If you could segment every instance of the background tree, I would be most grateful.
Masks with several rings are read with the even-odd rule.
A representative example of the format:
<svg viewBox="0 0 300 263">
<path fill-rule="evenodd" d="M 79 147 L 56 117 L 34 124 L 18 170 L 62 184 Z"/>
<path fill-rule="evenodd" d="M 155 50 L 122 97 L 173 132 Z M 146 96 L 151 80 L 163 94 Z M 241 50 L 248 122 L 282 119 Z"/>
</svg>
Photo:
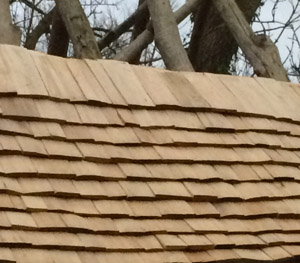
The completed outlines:
<svg viewBox="0 0 300 263">
<path fill-rule="evenodd" d="M 217 73 L 228 73 L 231 59 L 238 49 L 238 45 L 232 34 L 231 35 L 229 29 L 211 0 L 200 1 L 200 4 L 196 12 L 194 12 L 194 28 L 192 32 L 188 53 L 196 71 L 201 71 Z M 236 2 L 243 13 L 249 25 L 254 18 L 256 13 L 263 2 L 262 0 L 237 0 Z"/>
<path fill-rule="evenodd" d="M 162 67 L 165 67 L 162 58 L 165 57 L 156 44 L 153 28 L 148 9 L 145 0 L 79 0 L 93 34 L 93 38 L 97 41 L 98 50 L 104 58 L 111 58 L 125 60 L 131 63 Z M 178 23 L 184 20 L 178 27 L 182 42 L 193 68 L 197 71 L 205 71 L 217 73 L 244 75 L 251 75 L 255 74 L 251 63 L 238 44 L 233 34 L 211 0 L 172 0 L 172 5 L 176 22 Z M 281 54 L 281 61 L 293 81 L 300 81 L 299 51 L 300 47 L 299 35 L 300 29 L 300 8 L 298 0 L 235 0 L 255 34 L 266 35 L 279 47 Z M 31 49 L 38 49 L 48 53 L 63 56 L 76 56 L 76 48 L 65 21 L 67 14 L 59 14 L 55 7 L 55 1 L 37 0 L 10 0 L 13 21 L 22 29 L 22 45 Z M 91 56 L 96 58 L 101 56 L 95 54 Z"/>
<path fill-rule="evenodd" d="M 14 25 L 12 23 L 9 10 L 9 2 L 8 0 L 4 0 L 0 2 L 0 43 L 5 43 L 15 45 L 19 45 L 20 43 L 20 29 L 19 29 Z"/>
</svg>

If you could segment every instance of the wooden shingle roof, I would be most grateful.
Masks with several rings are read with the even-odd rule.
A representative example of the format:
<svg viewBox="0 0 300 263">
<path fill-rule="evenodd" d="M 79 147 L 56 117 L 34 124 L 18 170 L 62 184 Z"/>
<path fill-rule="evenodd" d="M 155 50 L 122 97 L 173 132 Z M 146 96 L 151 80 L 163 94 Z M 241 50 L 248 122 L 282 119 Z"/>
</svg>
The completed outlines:
<svg viewBox="0 0 300 263">
<path fill-rule="evenodd" d="M 37 263 L 147 263 L 236 262 L 275 262 L 300 256 L 300 85 L 278 82 L 268 79 L 257 79 L 194 73 L 181 73 L 135 66 L 113 61 L 93 61 L 58 58 L 12 46 L 0 45 L 0 262 Z"/>
</svg>

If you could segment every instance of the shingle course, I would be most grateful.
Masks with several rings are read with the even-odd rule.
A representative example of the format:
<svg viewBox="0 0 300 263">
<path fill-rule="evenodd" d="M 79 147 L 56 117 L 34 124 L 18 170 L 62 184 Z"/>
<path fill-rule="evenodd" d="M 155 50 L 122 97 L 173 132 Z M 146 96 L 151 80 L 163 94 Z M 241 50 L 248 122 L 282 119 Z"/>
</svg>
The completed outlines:
<svg viewBox="0 0 300 263">
<path fill-rule="evenodd" d="M 197 73 L 176 73 L 158 69 L 149 69 L 112 61 L 94 61 L 57 58 L 15 47 L 0 45 L 0 262 L 35 262 L 88 263 L 132 262 L 139 263 L 212 262 L 225 261 L 244 262 L 248 260 L 270 262 L 300 256 L 300 193 L 300 143 L 299 86 L 260 78 L 246 78 Z"/>
</svg>

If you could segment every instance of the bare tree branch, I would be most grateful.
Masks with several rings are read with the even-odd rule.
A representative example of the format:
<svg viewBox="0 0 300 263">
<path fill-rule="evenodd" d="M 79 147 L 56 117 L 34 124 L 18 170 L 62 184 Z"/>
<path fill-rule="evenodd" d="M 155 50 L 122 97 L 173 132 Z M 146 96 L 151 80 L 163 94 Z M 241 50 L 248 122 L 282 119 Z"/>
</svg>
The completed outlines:
<svg viewBox="0 0 300 263">
<path fill-rule="evenodd" d="M 131 39 L 131 42 L 135 40 L 146 28 L 150 19 L 150 14 L 148 8 L 147 9 L 143 15 L 137 16 L 135 21 Z M 127 62 L 131 63 L 129 64 L 134 64 L 138 65 L 140 63 L 140 59 L 142 54 L 142 50 L 133 60 Z M 144 4 L 148 1 L 146 0 L 139 0 L 139 6 Z M 154 54 L 153 55 L 154 57 Z"/>
<path fill-rule="evenodd" d="M 28 0 L 20 0 L 21 2 L 25 4 L 25 5 L 29 7 L 35 11 L 36 11 L 40 14 L 45 15 L 47 14 L 42 10 L 39 8 L 33 3 Z"/>
<path fill-rule="evenodd" d="M 121 24 L 108 33 L 99 41 L 98 42 L 99 49 L 101 50 L 106 47 L 118 38 L 124 33 L 128 31 L 130 27 L 132 27 L 134 24 L 137 18 L 137 17 L 145 15 L 145 14 L 147 11 L 147 4 L 145 1 L 143 4 L 138 7 L 136 11 Z"/>
<path fill-rule="evenodd" d="M 278 51 L 274 43 L 268 38 L 264 36 L 255 36 L 255 35 L 235 1 L 236 0 L 225 0 L 221 1 L 217 0 L 212 0 L 215 6 L 226 23 L 232 34 L 249 61 L 254 68 L 256 74 L 260 76 L 272 78 L 283 81 L 289 81 L 287 74 L 281 63 Z"/>
<path fill-rule="evenodd" d="M 54 13 L 54 9 L 52 9 L 49 13 L 44 16 L 39 23 L 27 36 L 24 46 L 25 47 L 28 49 L 34 50 L 39 39 L 43 34 L 48 32 L 50 31 L 50 27 L 52 20 L 53 15 Z"/>
<path fill-rule="evenodd" d="M 114 57 L 114 59 L 124 61 L 129 61 L 133 59 L 135 57 L 153 41 L 154 37 L 153 32 L 153 28 L 151 22 L 147 25 L 147 29 L 134 40 L 129 46 L 125 48 L 119 53 Z M 187 16 L 197 8 L 197 6 L 201 0 L 189 0 L 174 13 L 175 18 L 177 23 L 178 24 L 184 20 Z"/>
</svg>

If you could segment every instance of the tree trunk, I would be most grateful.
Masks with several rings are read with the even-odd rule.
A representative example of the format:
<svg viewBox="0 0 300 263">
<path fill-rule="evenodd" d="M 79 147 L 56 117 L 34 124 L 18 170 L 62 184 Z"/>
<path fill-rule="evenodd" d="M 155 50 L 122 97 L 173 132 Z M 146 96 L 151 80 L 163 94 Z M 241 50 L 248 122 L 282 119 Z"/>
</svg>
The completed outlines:
<svg viewBox="0 0 300 263">
<path fill-rule="evenodd" d="M 16 26 L 12 24 L 11 17 L 10 13 L 9 0 L 1 0 L 0 3 L 0 44 L 20 45 L 21 37 L 21 33 L 20 29 Z"/>
<path fill-rule="evenodd" d="M 68 32 L 70 38 L 73 44 L 74 52 L 75 57 L 83 59 L 85 58 L 90 59 L 96 59 L 101 58 L 101 56 L 93 31 L 90 26 L 89 22 L 79 1 L 80 0 L 55 0 L 58 10 Z"/>
<path fill-rule="evenodd" d="M 199 72 L 206 72 L 228 74 L 229 68 L 233 55 L 237 53 L 238 46 L 225 23 L 214 6 L 211 0 L 204 0 L 199 2 L 198 8 L 194 15 L 194 28 L 192 33 L 190 45 L 188 51 L 189 57 L 195 70 Z M 249 25 L 254 16 L 256 11 L 261 4 L 263 0 L 237 0 L 237 3 L 244 14 Z"/>
<path fill-rule="evenodd" d="M 146 28 L 148 24 L 150 17 L 149 11 L 147 6 L 147 8 L 143 14 L 138 16 L 137 17 L 135 22 L 133 31 L 132 36 L 132 41 L 134 41 Z M 131 59 L 133 60 L 127 61 L 131 64 L 135 64 L 138 65 L 140 61 L 140 58 L 142 54 L 142 51 L 140 51 L 135 58 Z M 139 7 L 144 4 L 146 4 L 146 0 L 139 0 Z"/>
<path fill-rule="evenodd" d="M 274 43 L 268 38 L 264 36 L 256 36 L 252 30 L 249 24 L 246 20 L 242 12 L 234 0 L 212 0 L 217 10 L 222 17 L 232 34 L 239 46 L 243 51 L 246 57 L 254 69 L 255 73 L 259 76 L 271 78 L 282 81 L 289 81 L 287 74 L 280 60 L 279 53 Z"/>
<path fill-rule="evenodd" d="M 130 61 L 133 59 L 141 52 L 152 42 L 154 37 L 153 33 L 153 29 L 151 21 L 148 24 L 147 29 L 136 38 L 129 46 L 125 48 L 119 53 L 114 57 L 114 59 L 124 61 Z M 201 1 L 202 0 L 188 0 L 184 5 L 177 10 L 174 14 L 176 21 L 177 25 L 178 24 L 184 20 L 191 12 L 195 11 L 195 10 Z"/>
<path fill-rule="evenodd" d="M 57 56 L 66 57 L 67 55 L 68 48 L 69 44 L 69 37 L 68 32 L 60 15 L 57 9 L 54 12 L 52 23 L 52 27 L 49 45 L 48 48 L 48 54 Z"/>
<path fill-rule="evenodd" d="M 24 47 L 28 49 L 34 50 L 39 39 L 42 35 L 50 31 L 50 26 L 52 22 L 53 15 L 55 10 L 55 8 L 45 15 L 36 27 L 28 34 L 25 42 Z"/>
<path fill-rule="evenodd" d="M 167 68 L 171 70 L 184 71 L 193 71 L 193 68 L 189 60 L 186 52 L 182 44 L 177 25 L 169 0 L 147 0 L 148 7 L 151 17 L 154 30 L 154 35 L 156 44 L 160 52 L 165 64 Z"/>
</svg>

